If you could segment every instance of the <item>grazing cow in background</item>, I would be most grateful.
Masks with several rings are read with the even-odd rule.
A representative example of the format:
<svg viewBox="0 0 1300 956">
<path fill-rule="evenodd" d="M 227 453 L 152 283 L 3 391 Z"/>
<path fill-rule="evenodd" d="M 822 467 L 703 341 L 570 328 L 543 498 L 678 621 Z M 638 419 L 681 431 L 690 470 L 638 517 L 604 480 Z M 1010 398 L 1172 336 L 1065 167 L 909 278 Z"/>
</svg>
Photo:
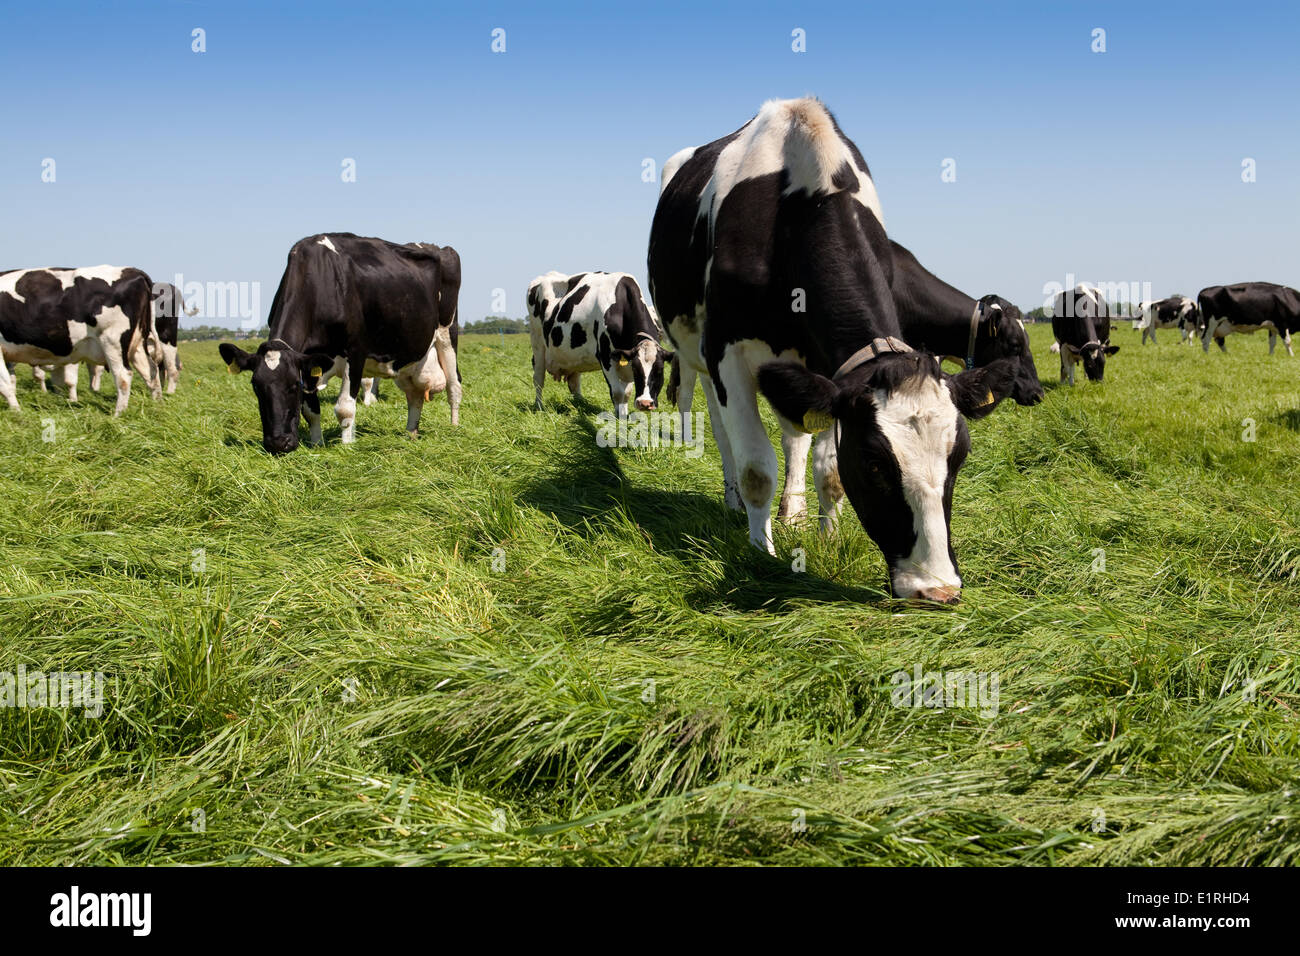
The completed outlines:
<svg viewBox="0 0 1300 956">
<path fill-rule="evenodd" d="M 953 358 L 968 369 L 986 366 L 1001 358 L 1016 359 L 1016 377 L 1010 397 L 1019 404 L 1031 406 L 1041 402 L 1044 394 L 1018 307 L 997 295 L 987 295 L 977 301 L 927 271 L 908 249 L 891 240 L 893 274 L 890 286 L 904 340 L 911 346 Z"/>
<path fill-rule="evenodd" d="M 74 365 L 83 361 L 108 366 L 117 388 L 116 416 L 128 406 L 132 367 L 150 384 L 154 399 L 160 398 L 156 365 L 149 356 L 148 341 L 152 326 L 152 285 L 142 270 L 104 265 L 92 268 L 16 270 L 0 273 L 0 349 L 6 362 L 21 362 L 36 365 Z M 0 362 L 0 390 L 12 408 L 18 408 L 14 379 Z"/>
<path fill-rule="evenodd" d="M 1222 351 L 1226 352 L 1225 336 L 1234 333 L 1252 333 L 1263 328 L 1269 329 L 1269 354 L 1273 353 L 1277 338 L 1280 334 L 1289 355 L 1293 355 L 1291 332 L 1300 332 L 1300 292 L 1287 286 L 1264 282 L 1252 282 L 1223 286 L 1213 286 L 1202 289 L 1197 298 L 1203 322 L 1202 341 L 1204 351 L 1208 352 L 1211 337 Z"/>
<path fill-rule="evenodd" d="M 1182 333 L 1182 343 L 1189 344 L 1198 327 L 1200 314 L 1196 301 L 1186 296 L 1179 295 L 1152 302 L 1140 302 L 1137 308 L 1140 316 L 1135 322 L 1134 327 L 1142 330 L 1142 346 L 1149 337 L 1152 344 L 1156 344 L 1156 330 L 1161 329 L 1180 328 Z"/>
<path fill-rule="evenodd" d="M 600 370 L 604 375 L 617 416 L 626 419 L 629 401 L 640 411 L 655 410 L 664 379 L 664 362 L 671 362 L 674 356 L 660 346 L 661 326 L 632 275 L 624 273 L 591 272 L 568 276 L 553 271 L 530 282 L 528 294 L 536 409 L 542 409 L 542 390 L 547 374 L 566 381 L 575 400 L 581 398 L 580 377 L 583 372 Z"/>
<path fill-rule="evenodd" d="M 1052 324 L 1061 362 L 1060 381 L 1074 385 L 1075 364 L 1082 361 L 1087 378 L 1098 383 L 1103 380 L 1106 357 L 1118 352 L 1120 347 L 1109 345 L 1110 310 L 1100 290 L 1080 283 L 1075 288 L 1058 293 L 1054 301 Z"/>
<path fill-rule="evenodd" d="M 910 251 L 891 239 L 893 266 L 891 288 L 903 337 L 907 344 L 954 360 L 966 368 L 983 367 L 1000 358 L 1015 358 L 1018 364 L 1015 382 L 1010 397 L 1020 405 L 1031 406 L 1040 402 L 1044 395 L 1019 307 L 998 296 L 989 294 L 977 301 L 927 271 Z M 669 383 L 668 398 L 689 414 L 694 388 L 694 375 L 680 362 L 674 366 Z"/>
<path fill-rule="evenodd" d="M 788 517 L 803 511 L 804 470 L 812 433 L 820 431 L 813 467 L 824 528 L 831 528 L 846 493 L 867 532 L 885 555 L 892 592 L 901 598 L 956 602 L 962 584 L 950 543 L 949 518 L 955 477 L 970 448 L 965 418 L 988 415 L 1013 387 L 1017 362 L 1008 358 L 955 376 L 944 373 L 937 358 L 904 343 L 889 282 L 892 258 L 873 181 L 861 155 L 819 100 L 805 99 L 767 102 L 743 128 L 710 144 L 676 153 L 663 167 L 663 184 L 652 227 L 648 254 L 652 296 L 681 360 L 700 374 L 723 467 L 726 504 L 747 511 L 750 543 L 774 554 L 770 513 L 777 476 L 777 460 L 759 413 L 757 398 L 761 390 L 780 417 L 787 467 L 781 512 Z"/>
<path fill-rule="evenodd" d="M 250 354 L 227 342 L 218 347 L 231 372 L 250 371 L 262 423 L 264 448 L 275 454 L 291 451 L 299 445 L 298 412 L 309 421 L 311 443 L 321 444 L 319 390 L 333 374 L 342 378 L 336 409 L 344 444 L 354 442 L 356 402 L 365 372 L 394 379 L 408 400 L 407 432 L 416 437 L 423 404 L 431 393 L 447 390 L 453 426 L 457 424 L 461 392 L 457 363 L 458 324 L 457 305 L 461 276 L 460 258 L 453 248 L 423 243 L 398 244 L 341 232 L 307 237 L 291 247 L 286 268 L 270 309 L 268 341 Z"/>
<path fill-rule="evenodd" d="M 154 312 L 154 323 L 155 341 L 151 343 L 161 352 L 155 359 L 166 382 L 166 391 L 169 395 L 175 392 L 181 367 L 178 350 L 179 318 L 182 312 L 191 317 L 198 313 L 198 307 L 187 309 L 181 292 L 172 283 L 160 283 L 155 287 Z M 91 387 L 97 387 L 93 382 Z"/>
</svg>

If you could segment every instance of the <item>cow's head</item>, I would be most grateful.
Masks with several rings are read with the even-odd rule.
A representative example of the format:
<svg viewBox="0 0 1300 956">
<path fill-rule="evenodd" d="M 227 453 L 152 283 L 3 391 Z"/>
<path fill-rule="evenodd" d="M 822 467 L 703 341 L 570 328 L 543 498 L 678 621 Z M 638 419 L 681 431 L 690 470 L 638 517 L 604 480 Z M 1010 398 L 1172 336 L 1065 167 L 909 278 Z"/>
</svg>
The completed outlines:
<svg viewBox="0 0 1300 956">
<path fill-rule="evenodd" d="M 1043 401 L 1044 393 L 1033 358 L 1028 336 L 1021 322 L 1021 312 L 1019 308 L 995 295 L 986 295 L 975 306 L 979 331 L 975 343 L 974 359 L 977 366 L 985 366 L 1001 358 L 1015 359 L 1015 377 L 1010 396 L 1018 405 L 1031 406 Z"/>
<path fill-rule="evenodd" d="M 1103 380 L 1106 357 L 1119 352 L 1119 347 L 1094 341 L 1087 343 L 1081 347 L 1063 343 L 1063 348 L 1067 349 L 1071 354 L 1078 357 L 1082 362 L 1086 376 L 1090 381 L 1099 382 Z"/>
<path fill-rule="evenodd" d="M 892 594 L 901 598 L 956 603 L 962 584 L 950 539 L 951 502 L 955 478 L 969 451 L 970 441 L 965 419 L 985 417 L 1013 390 L 1018 361 L 1007 358 L 953 376 L 943 372 L 935 355 L 916 352 L 888 352 L 829 379 L 793 361 L 769 362 L 759 370 L 758 385 L 780 415 L 809 431 L 836 428 L 839 479 L 864 528 L 886 558 Z"/>
<path fill-rule="evenodd" d="M 633 349 L 612 348 L 610 354 L 621 380 L 633 382 L 634 388 L 634 404 L 637 410 L 648 411 L 656 409 L 659 396 L 664 384 L 664 363 L 674 361 L 675 354 L 662 348 L 654 339 L 642 333 Z"/>
<path fill-rule="evenodd" d="M 321 370 L 331 368 L 333 358 L 322 354 L 303 354 L 273 338 L 253 353 L 246 352 L 231 343 L 220 343 L 219 352 L 233 374 L 251 370 L 253 390 L 257 398 L 262 425 L 264 449 L 273 454 L 282 454 L 295 450 L 299 444 L 298 421 L 304 393 L 309 391 L 314 393 Z"/>
</svg>

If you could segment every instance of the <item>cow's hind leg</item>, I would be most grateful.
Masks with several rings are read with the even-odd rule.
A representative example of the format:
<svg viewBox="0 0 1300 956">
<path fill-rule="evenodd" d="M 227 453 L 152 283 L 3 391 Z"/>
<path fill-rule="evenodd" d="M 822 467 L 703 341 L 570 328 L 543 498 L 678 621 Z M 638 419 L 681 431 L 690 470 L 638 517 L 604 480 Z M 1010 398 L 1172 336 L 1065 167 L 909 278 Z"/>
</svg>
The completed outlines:
<svg viewBox="0 0 1300 956">
<path fill-rule="evenodd" d="M 681 430 L 684 440 L 690 440 L 691 436 L 692 418 L 691 413 L 697 377 L 697 370 L 683 361 L 679 357 L 673 364 L 673 370 L 674 376 L 680 376 L 675 396 L 669 396 L 678 409 L 681 421 Z"/>
<path fill-rule="evenodd" d="M 47 376 L 45 370 L 41 365 L 32 365 L 33 378 L 40 392 L 47 392 Z"/>
<path fill-rule="evenodd" d="M 363 405 L 368 406 L 374 403 L 375 399 L 375 385 L 376 379 L 372 377 L 368 377 L 361 380 L 361 393 L 363 397 Z"/>
<path fill-rule="evenodd" d="M 20 408 L 17 398 L 15 381 L 5 362 L 0 359 L 0 393 L 6 400 L 10 408 L 16 410 Z"/>
<path fill-rule="evenodd" d="M 166 394 L 172 394 L 176 391 L 179 375 L 179 366 L 178 347 L 164 344 L 162 348 L 164 369 L 166 381 Z"/>
<path fill-rule="evenodd" d="M 442 326 L 435 331 L 433 343 L 438 364 L 443 372 L 450 410 L 450 422 L 452 426 L 459 426 L 459 411 L 462 395 L 462 387 L 458 372 L 457 352 L 451 340 L 450 328 Z M 415 422 L 418 426 L 418 414 Z"/>
<path fill-rule="evenodd" d="M 533 377 L 535 389 L 535 410 L 539 411 L 543 409 L 542 397 L 546 374 L 546 344 L 541 325 L 536 319 L 530 321 L 530 336 L 532 348 L 532 357 Z"/>
<path fill-rule="evenodd" d="M 76 403 L 78 399 L 79 367 L 78 363 L 70 363 L 62 367 L 62 375 L 67 393 L 67 400 L 71 403 Z"/>
<path fill-rule="evenodd" d="M 96 393 L 100 390 L 104 369 L 104 365 L 95 364 L 91 364 L 91 374 L 90 389 Z"/>
<path fill-rule="evenodd" d="M 149 386 L 152 399 L 156 401 L 161 399 L 162 393 L 158 366 L 148 352 L 149 351 L 142 342 L 130 355 L 130 361 L 133 368 L 140 373 Z"/>
<path fill-rule="evenodd" d="M 783 489 L 778 510 L 778 518 L 788 522 L 796 522 L 807 514 L 806 497 L 806 477 L 808 457 L 813 436 L 781 418 L 782 445 L 785 462 L 785 476 Z"/>
<path fill-rule="evenodd" d="M 573 400 L 577 403 L 582 401 L 581 382 L 581 373 L 577 372 L 568 373 L 566 380 Z"/>
</svg>

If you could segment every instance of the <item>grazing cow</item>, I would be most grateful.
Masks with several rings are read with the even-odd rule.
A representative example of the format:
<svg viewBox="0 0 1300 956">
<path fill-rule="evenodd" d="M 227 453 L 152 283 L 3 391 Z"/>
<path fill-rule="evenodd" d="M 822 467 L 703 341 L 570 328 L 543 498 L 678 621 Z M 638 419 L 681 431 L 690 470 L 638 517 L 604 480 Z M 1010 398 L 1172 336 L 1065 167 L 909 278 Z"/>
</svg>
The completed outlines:
<svg viewBox="0 0 1300 956">
<path fill-rule="evenodd" d="M 1212 286 L 1201 290 L 1197 299 L 1203 322 L 1202 341 L 1204 351 L 1208 352 L 1211 338 L 1226 353 L 1225 336 L 1234 333 L 1252 333 L 1264 328 L 1269 329 L 1269 354 L 1273 353 L 1277 338 L 1280 334 L 1289 355 L 1293 355 L 1291 332 L 1300 332 L 1300 292 L 1287 286 L 1264 282 L 1252 282 L 1223 286 Z"/>
<path fill-rule="evenodd" d="M 989 294 L 977 301 L 927 271 L 910 251 L 891 239 L 893 266 L 891 288 L 903 337 L 909 345 L 950 358 L 968 368 L 982 367 L 1000 358 L 1016 358 L 1019 364 L 1011 397 L 1020 405 L 1031 406 L 1040 402 L 1044 395 L 1019 307 L 998 296 Z M 684 417 L 688 417 L 694 389 L 694 375 L 680 362 L 674 366 L 668 387 L 668 399 L 685 410 Z"/>
<path fill-rule="evenodd" d="M 181 367 L 178 350 L 179 317 L 182 312 L 190 317 L 198 313 L 198 307 L 187 309 L 181 292 L 172 283 L 160 283 L 155 287 L 154 312 L 154 339 L 151 343 L 160 353 L 155 359 L 166 382 L 166 391 L 169 395 L 175 392 Z"/>
<path fill-rule="evenodd" d="M 942 371 L 937 357 L 904 344 L 890 285 L 892 258 L 873 181 L 861 154 L 819 100 L 805 99 L 767 102 L 742 129 L 707 145 L 677 153 L 666 164 L 648 249 L 652 296 L 681 361 L 700 374 L 723 467 L 726 505 L 747 511 L 750 543 L 774 554 L 770 513 L 777 476 L 777 459 L 759 415 L 757 396 L 761 390 L 779 415 L 787 466 L 781 513 L 788 518 L 802 512 L 806 458 L 815 431 L 814 473 L 824 528 L 831 529 L 845 494 L 888 563 L 891 592 L 900 597 L 955 603 L 962 584 L 950 543 L 949 520 L 955 476 L 970 448 L 965 418 L 986 416 L 1012 390 L 1017 364 L 1009 358 L 953 376 Z"/>
<path fill-rule="evenodd" d="M 1082 361 L 1087 378 L 1098 383 L 1103 380 L 1106 357 L 1118 352 L 1120 347 L 1109 345 L 1110 310 L 1099 289 L 1080 284 L 1073 289 L 1059 292 L 1054 301 L 1052 324 L 1061 362 L 1060 381 L 1074 385 L 1075 365 Z"/>
<path fill-rule="evenodd" d="M 1029 406 L 1040 403 L 1044 394 L 1018 307 L 997 295 L 986 295 L 978 301 L 954 288 L 925 269 L 911 252 L 892 240 L 893 277 L 890 286 L 904 340 L 911 346 L 954 358 L 968 369 L 986 366 L 1001 358 L 1014 358 L 1017 363 L 1016 379 L 1010 397 L 1019 404 Z"/>
<path fill-rule="evenodd" d="M 6 362 L 21 362 L 35 365 L 74 365 L 83 361 L 108 366 L 117 388 L 116 416 L 126 409 L 129 397 L 132 367 L 143 375 L 155 399 L 160 397 L 156 366 L 149 355 L 148 342 L 152 325 L 152 288 L 148 276 L 139 269 L 105 266 L 75 269 L 59 268 L 15 270 L 0 273 L 0 349 Z M 14 379 L 0 362 L 0 390 L 12 408 L 18 408 Z"/>
<path fill-rule="evenodd" d="M 457 363 L 458 324 L 457 304 L 461 275 L 460 258 L 453 248 L 423 243 L 398 244 L 341 232 L 307 237 L 291 247 L 286 268 L 270 309 L 268 341 L 250 354 L 227 342 L 218 349 L 232 372 L 251 371 L 262 424 L 264 448 L 277 455 L 297 448 L 299 410 L 310 425 L 310 442 L 321 444 L 319 390 L 332 375 L 343 379 L 335 407 L 345 444 L 354 442 L 356 402 L 365 373 L 394 379 L 408 400 L 407 432 L 416 438 L 423 405 L 431 393 L 447 390 L 453 426 L 457 424 L 461 392 Z"/>
<path fill-rule="evenodd" d="M 542 409 L 542 391 L 547 373 L 568 383 L 573 398 L 581 399 L 580 377 L 583 372 L 600 370 L 604 375 L 617 416 L 626 419 L 629 401 L 642 411 L 655 410 L 663 383 L 664 362 L 671 362 L 674 356 L 659 345 L 661 330 L 635 279 L 627 273 L 590 272 L 569 276 L 554 271 L 534 279 L 527 288 L 536 408 Z"/>
<path fill-rule="evenodd" d="M 1139 317 L 1134 324 L 1134 328 L 1142 330 L 1142 346 L 1149 337 L 1152 344 L 1156 344 L 1156 331 L 1160 329 L 1179 328 L 1182 333 L 1182 343 L 1189 344 L 1199 325 L 1200 313 L 1195 300 L 1185 296 L 1173 296 L 1153 302 L 1140 302 L 1137 307 Z"/>
</svg>

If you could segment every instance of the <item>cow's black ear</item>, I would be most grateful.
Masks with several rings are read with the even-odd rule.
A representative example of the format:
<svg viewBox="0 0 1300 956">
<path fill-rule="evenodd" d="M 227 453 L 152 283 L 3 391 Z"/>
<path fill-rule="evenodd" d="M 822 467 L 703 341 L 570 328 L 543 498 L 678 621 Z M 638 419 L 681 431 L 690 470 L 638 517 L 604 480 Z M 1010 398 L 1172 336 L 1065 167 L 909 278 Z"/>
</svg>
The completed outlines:
<svg viewBox="0 0 1300 956">
<path fill-rule="evenodd" d="M 839 389 L 831 380 L 809 370 L 800 363 L 789 360 L 765 363 L 758 372 L 758 387 L 779 415 L 808 432 L 822 431 L 833 424 Z"/>
<path fill-rule="evenodd" d="M 662 355 L 664 363 L 673 363 L 676 357 L 675 352 L 669 351 L 662 351 Z"/>
<path fill-rule="evenodd" d="M 219 352 L 222 358 L 226 363 L 229 371 L 233 374 L 248 370 L 257 362 L 257 356 L 246 352 L 231 343 L 223 343 L 219 344 Z"/>
<path fill-rule="evenodd" d="M 304 379 L 311 379 L 318 378 L 333 367 L 335 358 L 324 353 L 311 353 L 302 355 L 300 359 L 300 373 Z"/>
<path fill-rule="evenodd" d="M 979 419 L 991 413 L 1003 399 L 1009 396 L 1015 381 L 1017 358 L 1003 358 L 995 361 L 986 366 L 966 371 L 949 379 L 949 387 L 954 403 L 960 412 L 969 419 Z"/>
<path fill-rule="evenodd" d="M 1108 346 L 1104 349 L 1104 353 L 1109 356 L 1115 354 L 1119 351 L 1120 346 Z"/>
</svg>

